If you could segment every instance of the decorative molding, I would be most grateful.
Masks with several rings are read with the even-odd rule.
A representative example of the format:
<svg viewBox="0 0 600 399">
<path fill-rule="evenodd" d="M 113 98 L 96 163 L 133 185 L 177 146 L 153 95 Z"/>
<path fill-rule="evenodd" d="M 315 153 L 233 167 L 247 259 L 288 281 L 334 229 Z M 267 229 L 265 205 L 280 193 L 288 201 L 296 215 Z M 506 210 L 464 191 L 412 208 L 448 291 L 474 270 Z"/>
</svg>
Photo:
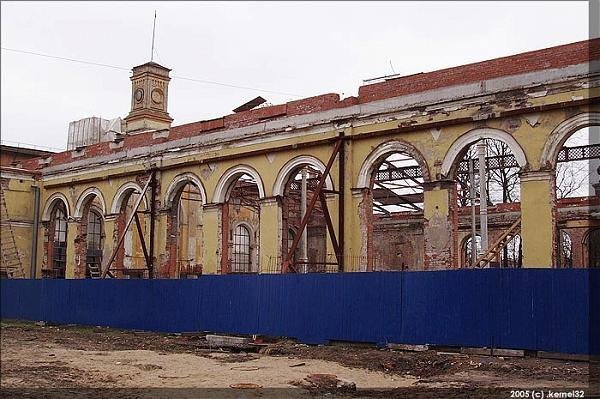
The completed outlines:
<svg viewBox="0 0 600 399">
<path fill-rule="evenodd" d="M 88 197 L 95 196 L 99 198 L 101 205 L 101 212 L 103 217 L 106 213 L 106 203 L 104 197 L 99 189 L 95 187 L 90 187 L 83 192 L 79 197 L 75 207 L 75 210 L 73 216 L 75 218 L 81 218 L 82 216 L 83 208 Z"/>
<path fill-rule="evenodd" d="M 430 176 L 429 169 L 426 160 L 418 150 L 411 144 L 397 140 L 392 140 L 382 143 L 377 147 L 367 156 L 360 169 L 356 188 L 369 188 L 371 176 L 373 172 L 374 167 L 381 161 L 383 157 L 395 153 L 403 153 L 410 156 L 418 163 L 421 168 L 423 175 L 425 181 L 430 181 Z"/>
<path fill-rule="evenodd" d="M 284 194 L 285 185 L 289 179 L 292 172 L 300 166 L 308 165 L 323 173 L 325 172 L 326 166 L 318 159 L 312 156 L 303 155 L 294 158 L 287 162 L 278 173 L 272 192 L 273 196 L 283 196 Z M 333 182 L 330 175 L 326 176 L 325 187 L 330 190 L 334 190 Z"/>
<path fill-rule="evenodd" d="M 228 198 L 235 182 L 241 175 L 246 174 L 253 178 L 258 188 L 259 194 L 259 199 L 265 197 L 264 186 L 260 175 L 253 167 L 246 165 L 236 165 L 225 172 L 218 181 L 213 198 L 213 203 L 224 203 Z"/>
<path fill-rule="evenodd" d="M 560 123 L 550 134 L 543 149 L 540 161 L 540 167 L 553 169 L 555 168 L 558 154 L 564 143 L 570 136 L 576 130 L 594 125 L 600 126 L 600 112 L 585 112 L 571 117 Z"/>
<path fill-rule="evenodd" d="M 110 212 L 113 214 L 119 214 L 123 201 L 127 195 L 135 193 L 139 194 L 142 192 L 142 188 L 136 183 L 132 182 L 127 182 L 120 187 L 117 191 L 113 199 Z M 148 208 L 148 200 L 146 196 L 144 196 L 144 204 L 146 211 Z"/>
<path fill-rule="evenodd" d="M 176 176 L 169 186 L 166 192 L 164 204 L 164 208 L 170 208 L 175 195 L 176 195 L 181 187 L 188 183 L 192 183 L 199 189 L 201 196 L 203 205 L 207 203 L 207 199 L 205 190 L 203 185 L 200 179 L 195 174 L 190 172 L 186 172 Z"/>
<path fill-rule="evenodd" d="M 470 130 L 456 139 L 447 152 L 442 163 L 441 170 L 441 175 L 448 177 L 448 175 L 455 163 L 457 158 L 464 148 L 468 147 L 469 145 L 482 139 L 494 139 L 499 140 L 508 145 L 517 162 L 521 168 L 525 168 L 527 165 L 527 159 L 524 151 L 515 139 L 508 133 L 502 130 L 487 127 Z"/>
<path fill-rule="evenodd" d="M 41 216 L 41 221 L 44 222 L 50 221 L 53 209 L 56 201 L 62 201 L 65 206 L 67 219 L 71 216 L 70 206 L 67 197 L 63 194 L 59 192 L 56 192 L 49 197 L 46 202 Z"/>
</svg>

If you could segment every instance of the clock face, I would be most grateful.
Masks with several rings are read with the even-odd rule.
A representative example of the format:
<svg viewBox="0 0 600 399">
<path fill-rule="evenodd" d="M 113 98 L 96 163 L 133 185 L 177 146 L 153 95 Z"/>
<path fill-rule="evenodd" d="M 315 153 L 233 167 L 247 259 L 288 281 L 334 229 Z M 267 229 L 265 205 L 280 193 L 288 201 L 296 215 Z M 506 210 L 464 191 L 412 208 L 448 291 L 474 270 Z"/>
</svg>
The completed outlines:
<svg viewBox="0 0 600 399">
<path fill-rule="evenodd" d="M 157 89 L 154 89 L 151 94 L 151 98 L 154 103 L 159 104 L 163 102 L 163 94 L 161 90 Z"/>
<path fill-rule="evenodd" d="M 139 88 L 136 91 L 135 89 L 134 98 L 136 102 L 141 102 L 144 96 L 144 92 L 143 89 Z"/>
</svg>

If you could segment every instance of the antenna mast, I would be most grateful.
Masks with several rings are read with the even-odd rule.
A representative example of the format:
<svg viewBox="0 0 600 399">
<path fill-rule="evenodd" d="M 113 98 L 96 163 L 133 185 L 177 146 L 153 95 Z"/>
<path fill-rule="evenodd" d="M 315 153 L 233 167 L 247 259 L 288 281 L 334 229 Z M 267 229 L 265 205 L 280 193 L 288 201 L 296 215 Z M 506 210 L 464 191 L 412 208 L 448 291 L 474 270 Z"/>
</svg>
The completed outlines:
<svg viewBox="0 0 600 399">
<path fill-rule="evenodd" d="M 156 10 L 155 10 L 153 26 L 152 39 L 151 57 L 151 62 L 153 61 L 154 51 L 155 34 L 156 18 Z"/>
</svg>

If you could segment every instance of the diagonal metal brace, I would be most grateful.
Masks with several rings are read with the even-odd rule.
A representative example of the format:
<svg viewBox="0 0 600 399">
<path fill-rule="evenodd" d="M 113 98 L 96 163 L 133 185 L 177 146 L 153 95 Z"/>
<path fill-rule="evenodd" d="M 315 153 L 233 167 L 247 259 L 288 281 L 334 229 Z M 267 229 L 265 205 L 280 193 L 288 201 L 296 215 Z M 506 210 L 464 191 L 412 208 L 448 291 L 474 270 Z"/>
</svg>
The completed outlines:
<svg viewBox="0 0 600 399">
<path fill-rule="evenodd" d="M 339 152 L 343 139 L 338 139 L 335 144 L 334 149 L 323 173 L 322 173 L 317 186 L 308 205 L 306 212 L 302 219 L 300 226 L 285 260 L 282 265 L 282 273 L 288 272 L 290 265 L 294 262 L 293 255 L 299 243 L 302 234 L 307 225 L 308 220 L 311 215 L 317 200 L 318 200 L 328 175 L 335 159 Z"/>
<path fill-rule="evenodd" d="M 118 241 L 108 262 L 103 267 L 101 278 L 105 278 L 109 271 L 110 267 L 114 260 L 116 256 L 119 249 L 123 243 L 127 232 L 136 215 L 136 213 L 153 179 L 155 172 L 152 172 L 150 177 L 147 181 L 134 206 L 132 213 L 129 217 L 121 235 Z"/>
</svg>

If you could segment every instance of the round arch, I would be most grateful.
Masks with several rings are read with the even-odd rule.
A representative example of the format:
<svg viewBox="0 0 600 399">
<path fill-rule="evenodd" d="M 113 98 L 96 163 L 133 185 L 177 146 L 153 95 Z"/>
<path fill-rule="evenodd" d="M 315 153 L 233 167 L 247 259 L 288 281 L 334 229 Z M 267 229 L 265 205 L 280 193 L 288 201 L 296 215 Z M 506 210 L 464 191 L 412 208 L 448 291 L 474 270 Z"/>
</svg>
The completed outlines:
<svg viewBox="0 0 600 399">
<path fill-rule="evenodd" d="M 600 125 L 600 112 L 593 112 L 589 113 L 585 112 L 571 117 L 560 123 L 550 134 L 544 146 L 539 166 L 551 169 L 555 168 L 558 154 L 563 145 L 573 132 L 579 129 L 595 125 Z"/>
<path fill-rule="evenodd" d="M 42 214 L 41 221 L 46 222 L 50 221 L 52 216 L 52 212 L 56 203 L 56 202 L 60 201 L 64 203 L 68 219 L 71 215 L 70 206 L 67 197 L 63 194 L 58 192 L 51 195 L 46 202 Z"/>
<path fill-rule="evenodd" d="M 467 146 L 481 139 L 493 139 L 501 141 L 508 145 L 517 162 L 521 168 L 525 168 L 527 164 L 527 159 L 525 153 L 522 148 L 514 138 L 508 133 L 502 130 L 493 128 L 484 128 L 477 128 L 469 131 L 457 138 L 447 152 L 442 163 L 441 170 L 441 174 L 447 178 L 457 158 Z"/>
<path fill-rule="evenodd" d="M 304 165 L 310 166 L 322 173 L 325 173 L 326 166 L 318 159 L 312 156 L 299 156 L 292 159 L 285 164 L 281 169 L 278 174 L 273 187 L 273 196 L 283 196 L 284 194 L 285 186 L 292 172 L 297 168 Z M 329 190 L 334 190 L 333 182 L 330 175 L 327 175 L 325 182 L 325 187 Z"/>
<path fill-rule="evenodd" d="M 430 175 L 429 168 L 425 159 L 419 151 L 413 146 L 405 142 L 397 140 L 392 140 L 381 144 L 370 153 L 363 163 L 358 174 L 357 188 L 369 188 L 372 174 L 379 161 L 388 154 L 402 152 L 414 158 L 422 169 L 423 177 L 426 182 L 430 181 Z"/>
<path fill-rule="evenodd" d="M 200 179 L 194 174 L 190 172 L 188 172 L 176 176 L 169 186 L 166 192 L 165 199 L 165 207 L 169 209 L 172 205 L 172 203 L 179 191 L 185 184 L 190 183 L 194 184 L 199 189 L 201 196 L 203 205 L 207 203 L 206 198 L 206 193 L 203 185 Z"/>
<path fill-rule="evenodd" d="M 95 187 L 90 187 L 83 192 L 79 197 L 77 203 L 75 207 L 75 211 L 73 217 L 76 218 L 81 218 L 83 214 L 83 209 L 86 202 L 90 197 L 96 196 L 100 199 L 102 217 L 106 215 L 106 205 L 104 197 L 99 189 Z"/>
<path fill-rule="evenodd" d="M 141 193 L 142 189 L 137 183 L 133 182 L 127 182 L 120 187 L 117 191 L 113 199 L 111 207 L 111 214 L 117 214 L 121 211 L 121 207 L 124 201 L 130 194 L 135 193 Z M 148 209 L 148 200 L 146 196 L 143 197 L 145 209 Z"/>
<path fill-rule="evenodd" d="M 222 175 L 217 184 L 213 198 L 213 203 L 224 203 L 227 199 L 231 191 L 233 183 L 243 174 L 247 174 L 253 178 L 258 187 L 259 195 L 259 200 L 265 197 L 263 182 L 258 172 L 253 168 L 247 165 L 238 165 L 229 169 Z"/>
</svg>

